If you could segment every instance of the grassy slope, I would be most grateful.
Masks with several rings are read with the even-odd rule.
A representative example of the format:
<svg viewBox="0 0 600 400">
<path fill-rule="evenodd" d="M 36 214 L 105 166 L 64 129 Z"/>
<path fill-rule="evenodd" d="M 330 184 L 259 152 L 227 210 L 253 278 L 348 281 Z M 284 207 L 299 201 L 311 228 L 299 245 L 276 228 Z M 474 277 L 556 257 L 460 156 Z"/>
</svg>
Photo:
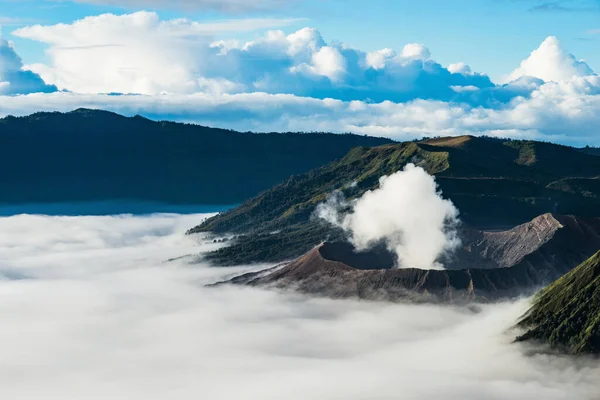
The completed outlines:
<svg viewBox="0 0 600 400">
<path fill-rule="evenodd" d="M 564 349 L 574 354 L 589 353 L 600 354 L 600 252 L 588 260 L 541 292 L 536 298 L 533 307 L 519 324 L 522 327 L 530 329 L 525 334 L 516 340 L 522 341 L 529 340 L 538 340 L 546 342 L 552 346 Z"/>
<path fill-rule="evenodd" d="M 600 193 L 600 187 L 594 184 L 585 184 L 585 191 L 578 191 L 579 181 L 595 183 L 600 170 L 600 157 L 581 153 L 575 149 L 563 146 L 529 141 L 505 141 L 464 136 L 456 138 L 446 138 L 386 145 L 373 148 L 354 148 L 342 159 L 303 175 L 295 176 L 252 199 L 233 210 L 206 221 L 190 232 L 253 232 L 240 239 L 238 243 L 211 256 L 215 262 L 225 264 L 254 261 L 276 261 L 298 255 L 331 234 L 338 235 L 310 217 L 316 206 L 335 190 L 342 190 L 348 199 L 359 197 L 366 191 L 377 187 L 379 178 L 402 169 L 409 161 L 421 166 L 436 177 L 444 196 L 452 199 L 461 211 L 461 218 L 467 225 L 479 227 L 493 227 L 523 223 L 545 212 L 596 216 L 600 213 L 596 196 Z M 266 242 L 271 247 L 268 258 L 263 258 L 264 251 L 257 248 Z M 578 177 L 578 185 L 559 183 L 569 177 Z M 280 231 L 279 235 L 269 235 L 273 231 Z M 290 245 L 300 242 L 300 246 Z"/>
<path fill-rule="evenodd" d="M 277 229 L 307 220 L 317 204 L 326 200 L 328 194 L 335 190 L 347 187 L 345 191 L 349 198 L 376 186 L 379 177 L 400 170 L 408 161 L 420 162 L 429 171 L 433 173 L 440 172 L 448 167 L 446 153 L 432 153 L 422 150 L 415 142 L 398 145 L 387 145 L 374 148 L 359 147 L 352 150 L 341 160 L 303 175 L 295 176 L 243 204 L 237 208 L 207 221 L 194 231 L 243 232 L 255 228 L 258 222 L 261 230 Z M 357 182 L 354 188 L 349 187 L 353 182 Z"/>
</svg>

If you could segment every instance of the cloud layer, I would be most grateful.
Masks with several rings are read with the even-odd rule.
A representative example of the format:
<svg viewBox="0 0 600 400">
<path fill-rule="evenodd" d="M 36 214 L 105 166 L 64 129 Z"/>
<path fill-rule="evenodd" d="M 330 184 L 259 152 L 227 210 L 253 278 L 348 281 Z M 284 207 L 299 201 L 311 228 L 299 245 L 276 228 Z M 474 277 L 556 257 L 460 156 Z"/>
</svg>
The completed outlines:
<svg viewBox="0 0 600 400">
<path fill-rule="evenodd" d="M 473 107 L 468 105 L 436 101 L 417 100 L 405 103 L 384 102 L 375 104 L 356 101 L 350 102 L 328 99 L 323 100 L 289 95 L 274 95 L 262 93 L 227 95 L 198 94 L 184 95 L 137 96 L 84 95 L 68 93 L 38 94 L 16 97 L 0 96 L 0 115 L 23 115 L 42 110 L 69 111 L 79 107 L 102 108 L 130 115 L 141 114 L 156 119 L 168 119 L 236 129 L 244 131 L 319 131 L 348 132 L 391 137 L 402 141 L 424 136 L 451 136 L 465 134 L 544 140 L 579 145 L 600 144 L 597 128 L 600 124 L 600 77 L 586 77 L 567 82 L 545 84 L 533 92 L 531 98 L 518 97 L 504 107 L 496 108 Z"/>
<path fill-rule="evenodd" d="M 23 215 L 0 219 L 0 317 L 4 323 L 0 335 L 0 396 L 17 400 L 76 398 L 94 399 L 237 399 L 397 399 L 400 392 L 403 399 L 506 399 L 593 400 L 600 395 L 598 363 L 528 353 L 529 348 L 510 343 L 515 333 L 506 331 L 527 306 L 525 302 L 485 306 L 476 311 L 444 307 L 400 305 L 306 298 L 295 294 L 234 287 L 204 288 L 208 284 L 250 268 L 219 269 L 186 265 L 184 261 L 167 262 L 163 260 L 215 247 L 199 238 L 184 237 L 183 232 L 203 216 L 158 215 L 149 217 L 51 217 Z"/>
</svg>

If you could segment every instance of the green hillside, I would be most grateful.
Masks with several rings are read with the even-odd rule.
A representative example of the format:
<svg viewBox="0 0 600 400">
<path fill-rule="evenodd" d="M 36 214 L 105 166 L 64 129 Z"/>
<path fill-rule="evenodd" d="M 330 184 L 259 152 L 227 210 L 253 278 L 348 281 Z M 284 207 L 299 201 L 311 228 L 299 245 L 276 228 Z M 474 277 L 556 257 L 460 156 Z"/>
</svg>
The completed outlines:
<svg viewBox="0 0 600 400">
<path fill-rule="evenodd" d="M 332 191 L 341 190 L 349 198 L 360 197 L 365 191 L 378 187 L 379 177 L 399 171 L 408 163 L 414 163 L 435 176 L 444 196 L 452 200 L 461 212 L 461 220 L 468 226 L 480 228 L 510 227 L 530 220 L 546 212 L 592 216 L 600 215 L 599 203 L 597 197 L 600 193 L 600 157 L 565 146 L 529 141 L 511 141 L 464 136 L 385 145 L 373 148 L 360 147 L 352 150 L 342 159 L 302 175 L 295 176 L 252 199 L 247 201 L 237 208 L 208 220 L 189 232 L 250 233 L 240 238 L 236 244 L 211 255 L 215 262 L 229 264 L 237 262 L 274 261 L 299 255 L 328 236 L 338 234 L 311 218 L 316 206 L 325 200 Z M 267 258 L 257 255 L 255 247 L 266 241 L 277 249 L 269 248 Z M 291 243 L 297 243 L 300 235 L 305 246 L 291 249 Z"/>
<path fill-rule="evenodd" d="M 595 255 L 542 291 L 536 298 L 532 308 L 518 325 L 529 330 L 516 340 L 520 341 L 535 340 L 545 342 L 554 347 L 566 350 L 571 353 L 577 354 L 588 353 L 600 354 L 600 252 Z"/>
</svg>

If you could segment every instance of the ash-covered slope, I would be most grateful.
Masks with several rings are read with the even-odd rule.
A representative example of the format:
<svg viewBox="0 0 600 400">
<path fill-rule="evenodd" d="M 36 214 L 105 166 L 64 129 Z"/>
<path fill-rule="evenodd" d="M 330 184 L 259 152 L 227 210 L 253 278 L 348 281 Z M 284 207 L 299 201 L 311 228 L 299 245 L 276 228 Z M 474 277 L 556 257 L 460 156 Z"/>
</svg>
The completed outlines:
<svg viewBox="0 0 600 400">
<path fill-rule="evenodd" d="M 585 219 L 545 214 L 528 223 L 503 232 L 470 231 L 465 235 L 463 248 L 458 252 L 447 270 L 394 269 L 394 257 L 381 249 L 364 253 L 356 253 L 348 243 L 324 243 L 288 265 L 274 270 L 245 275 L 234 279 L 230 283 L 265 286 L 298 290 L 304 293 L 337 298 L 354 297 L 372 300 L 399 300 L 403 299 L 452 303 L 495 300 L 528 294 L 565 274 L 600 248 L 600 219 Z"/>
<path fill-rule="evenodd" d="M 454 254 L 452 258 L 444 262 L 447 269 L 483 269 L 508 268 L 522 264 L 526 264 L 532 267 L 550 269 L 555 267 L 559 268 L 559 273 L 563 273 L 576 265 L 600 249 L 600 219 L 544 214 L 526 223 L 509 230 L 497 231 L 484 231 L 472 229 L 466 229 L 461 232 L 462 247 Z M 560 269 L 562 264 L 571 266 L 567 269 Z"/>
<path fill-rule="evenodd" d="M 600 252 L 599 252 L 541 292 L 535 299 L 533 306 L 518 325 L 529 330 L 516 340 L 520 341 L 536 340 L 545 342 L 554 347 L 576 354 L 591 353 L 600 355 Z"/>
</svg>

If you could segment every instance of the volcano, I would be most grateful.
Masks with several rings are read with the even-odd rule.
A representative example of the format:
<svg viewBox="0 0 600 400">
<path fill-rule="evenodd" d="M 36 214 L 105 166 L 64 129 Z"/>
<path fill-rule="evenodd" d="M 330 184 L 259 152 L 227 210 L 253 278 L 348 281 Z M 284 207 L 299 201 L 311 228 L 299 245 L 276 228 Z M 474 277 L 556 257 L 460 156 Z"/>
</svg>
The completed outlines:
<svg viewBox="0 0 600 400">
<path fill-rule="evenodd" d="M 228 283 L 256 286 L 264 286 L 282 289 L 293 289 L 303 293 L 334 298 L 355 298 L 371 300 L 431 302 L 451 304 L 494 301 L 528 295 L 562 276 L 597 252 L 600 247 L 600 218 L 586 219 L 570 216 L 545 214 L 527 223 L 509 230 L 495 231 L 464 230 L 461 234 L 463 245 L 452 257 L 442 260 L 446 266 L 446 270 L 429 270 L 397 267 L 395 257 L 383 245 L 361 253 L 348 242 L 325 242 L 294 261 L 275 268 L 234 278 Z"/>
</svg>

